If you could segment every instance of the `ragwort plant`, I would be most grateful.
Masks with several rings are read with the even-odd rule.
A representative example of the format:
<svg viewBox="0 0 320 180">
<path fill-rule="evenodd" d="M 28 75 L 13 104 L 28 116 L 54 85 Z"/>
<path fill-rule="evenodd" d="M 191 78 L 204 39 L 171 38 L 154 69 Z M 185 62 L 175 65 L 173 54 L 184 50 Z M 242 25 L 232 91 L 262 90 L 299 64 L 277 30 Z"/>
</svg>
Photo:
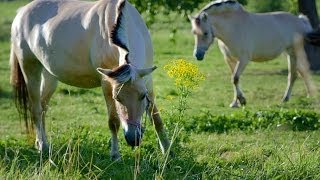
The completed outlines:
<svg viewBox="0 0 320 180">
<path fill-rule="evenodd" d="M 172 109 L 177 110 L 178 123 L 179 122 L 183 122 L 184 120 L 184 116 L 186 111 L 189 107 L 187 102 L 189 96 L 192 92 L 194 90 L 199 86 L 200 82 L 204 80 L 205 78 L 204 74 L 200 72 L 198 66 L 183 59 L 178 59 L 172 61 L 166 65 L 165 64 L 164 68 L 167 72 L 168 76 L 174 80 L 175 82 L 175 87 L 178 91 L 178 106 Z"/>
</svg>

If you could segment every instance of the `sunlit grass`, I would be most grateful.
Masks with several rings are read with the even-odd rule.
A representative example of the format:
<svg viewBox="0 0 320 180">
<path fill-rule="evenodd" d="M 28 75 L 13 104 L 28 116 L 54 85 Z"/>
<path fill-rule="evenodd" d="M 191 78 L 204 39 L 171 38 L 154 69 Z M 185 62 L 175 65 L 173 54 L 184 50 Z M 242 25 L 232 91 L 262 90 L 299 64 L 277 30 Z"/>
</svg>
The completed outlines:
<svg viewBox="0 0 320 180">
<path fill-rule="evenodd" d="M 280 101 L 286 86 L 287 76 L 285 72 L 287 65 L 286 59 L 282 56 L 272 61 L 261 63 L 250 63 L 241 77 L 241 86 L 247 98 L 248 104 L 245 108 L 233 109 L 228 107 L 233 95 L 230 73 L 215 42 L 210 48 L 203 61 L 199 62 L 192 57 L 193 45 L 193 37 L 190 31 L 190 25 L 182 19 L 174 36 L 175 42 L 170 35 L 169 25 L 164 25 L 161 29 L 157 23 L 151 31 L 155 54 L 154 58 L 155 64 L 159 67 L 153 74 L 156 102 L 162 111 L 162 117 L 168 131 L 169 138 L 173 140 L 172 148 L 176 156 L 170 157 L 161 153 L 153 126 L 146 120 L 146 129 L 141 147 L 134 149 L 126 145 L 122 131 L 119 132 L 120 150 L 123 156 L 120 161 L 112 162 L 109 155 L 110 147 L 109 143 L 110 135 L 107 120 L 107 111 L 101 89 L 97 88 L 88 90 L 76 88 L 60 83 L 51 101 L 46 121 L 46 127 L 51 149 L 50 153 L 42 156 L 33 148 L 33 144 L 28 142 L 11 97 L 11 88 L 9 82 L 9 51 L 8 30 L 16 9 L 26 2 L 0 3 L 0 30 L 3 26 L 5 31 L 0 31 L 4 38 L 0 44 L 0 179 L 155 179 L 273 179 L 319 179 L 320 155 L 320 132 L 311 126 L 318 124 L 320 111 L 319 90 L 316 98 L 307 98 L 302 79 L 298 78 L 294 86 L 292 97 L 289 103 L 283 104 Z M 178 98 L 179 94 L 174 80 L 169 77 L 164 67 L 174 59 L 184 59 L 195 64 L 206 78 L 187 98 L 188 107 L 183 114 L 186 123 L 176 124 L 173 118 L 176 118 L 174 113 L 167 113 L 175 109 L 174 99 Z M 315 85 L 320 88 L 320 75 L 313 75 Z M 300 129 L 294 127 L 299 125 Z"/>
</svg>

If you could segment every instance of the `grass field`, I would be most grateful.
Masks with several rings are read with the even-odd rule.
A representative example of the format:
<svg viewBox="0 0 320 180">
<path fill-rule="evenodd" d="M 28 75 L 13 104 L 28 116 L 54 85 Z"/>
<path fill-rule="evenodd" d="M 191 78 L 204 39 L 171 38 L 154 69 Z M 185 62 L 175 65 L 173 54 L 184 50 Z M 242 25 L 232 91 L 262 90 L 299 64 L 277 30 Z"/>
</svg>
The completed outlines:
<svg viewBox="0 0 320 180">
<path fill-rule="evenodd" d="M 302 79 L 298 79 L 294 87 L 291 101 L 284 104 L 280 102 L 286 86 L 287 77 L 286 73 L 287 63 L 283 55 L 273 61 L 262 63 L 250 63 L 241 77 L 242 87 L 247 99 L 248 104 L 245 108 L 233 109 L 228 107 L 232 99 L 233 93 L 229 71 L 215 43 L 212 47 L 203 62 L 196 62 L 192 56 L 193 38 L 189 30 L 190 25 L 177 15 L 172 18 L 181 19 L 181 23 L 175 25 L 179 32 L 170 35 L 170 24 L 165 22 L 153 24 L 151 31 L 155 52 L 155 64 L 159 67 L 154 73 L 154 81 L 156 100 L 167 128 L 169 136 L 173 141 L 174 158 L 167 158 L 161 154 L 153 127 L 147 122 L 143 142 L 140 148 L 134 149 L 126 145 L 122 132 L 119 133 L 122 161 L 112 162 L 109 155 L 109 143 L 110 133 L 107 126 L 106 109 L 101 89 L 79 89 L 61 83 L 50 103 L 46 121 L 47 132 L 52 150 L 48 155 L 41 155 L 33 147 L 33 142 L 28 141 L 11 97 L 11 88 L 9 82 L 9 34 L 10 24 L 17 8 L 26 2 L 0 2 L 0 159 L 0 179 L 156 179 L 320 179 L 320 96 L 320 75 L 313 74 L 314 82 L 319 91 L 315 98 L 307 98 Z M 188 108 L 184 116 L 184 121 L 178 122 L 176 116 L 178 90 L 163 68 L 172 60 L 182 58 L 196 64 L 207 77 L 188 98 Z M 171 40 L 173 35 L 175 42 Z"/>
</svg>

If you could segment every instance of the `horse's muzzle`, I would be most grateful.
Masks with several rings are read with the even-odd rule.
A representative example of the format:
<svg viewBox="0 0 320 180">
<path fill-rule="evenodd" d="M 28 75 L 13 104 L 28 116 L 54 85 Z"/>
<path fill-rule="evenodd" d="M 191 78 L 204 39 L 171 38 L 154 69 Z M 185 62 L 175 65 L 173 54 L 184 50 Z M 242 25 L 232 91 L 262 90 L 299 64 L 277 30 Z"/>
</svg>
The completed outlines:
<svg viewBox="0 0 320 180">
<path fill-rule="evenodd" d="M 204 59 L 205 51 L 200 50 L 196 50 L 194 53 L 194 57 L 198 60 L 200 61 Z"/>
<path fill-rule="evenodd" d="M 126 140 L 128 144 L 129 145 L 133 147 L 135 146 L 139 146 L 142 140 L 144 130 L 140 126 L 136 126 L 131 124 L 128 124 L 128 130 L 124 132 L 124 135 Z"/>
</svg>

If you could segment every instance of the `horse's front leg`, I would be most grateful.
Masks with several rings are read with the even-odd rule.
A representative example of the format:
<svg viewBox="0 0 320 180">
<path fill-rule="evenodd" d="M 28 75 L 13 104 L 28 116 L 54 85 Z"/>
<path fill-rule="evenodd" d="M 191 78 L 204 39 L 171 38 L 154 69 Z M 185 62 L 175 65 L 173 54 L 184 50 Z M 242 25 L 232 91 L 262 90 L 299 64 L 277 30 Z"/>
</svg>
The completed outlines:
<svg viewBox="0 0 320 180">
<path fill-rule="evenodd" d="M 240 59 L 235 68 L 232 77 L 232 81 L 234 88 L 234 96 L 233 101 L 230 105 L 230 107 L 235 108 L 235 107 L 239 107 L 238 101 L 239 101 L 241 105 L 246 105 L 246 100 L 243 94 L 243 93 L 240 88 L 240 84 L 239 82 L 241 73 L 242 73 L 248 63 L 248 60 L 246 59 L 244 60 Z"/>
<path fill-rule="evenodd" d="M 294 83 L 297 78 L 297 60 L 295 55 L 294 52 L 290 51 L 288 51 L 287 59 L 288 61 L 288 78 L 287 87 L 284 95 L 282 99 L 282 102 L 286 102 L 290 99 L 292 88 Z"/>
<path fill-rule="evenodd" d="M 170 146 L 170 142 L 168 138 L 167 134 L 162 121 L 158 110 L 156 106 L 153 102 L 154 102 L 154 96 L 152 92 L 150 94 L 151 97 L 150 98 L 152 102 L 150 108 L 149 106 L 148 112 L 149 114 L 158 136 L 161 149 L 163 154 L 165 154 L 166 153 Z"/>
<path fill-rule="evenodd" d="M 102 87 L 108 110 L 108 118 L 109 116 L 108 122 L 109 128 L 111 132 L 111 147 L 110 154 L 111 160 L 117 160 L 121 158 L 121 156 L 119 150 L 117 133 L 118 133 L 120 125 L 120 121 L 117 115 L 116 109 L 115 107 L 115 103 L 112 97 L 112 88 L 110 84 L 108 82 L 104 81 L 102 83 Z"/>
</svg>

